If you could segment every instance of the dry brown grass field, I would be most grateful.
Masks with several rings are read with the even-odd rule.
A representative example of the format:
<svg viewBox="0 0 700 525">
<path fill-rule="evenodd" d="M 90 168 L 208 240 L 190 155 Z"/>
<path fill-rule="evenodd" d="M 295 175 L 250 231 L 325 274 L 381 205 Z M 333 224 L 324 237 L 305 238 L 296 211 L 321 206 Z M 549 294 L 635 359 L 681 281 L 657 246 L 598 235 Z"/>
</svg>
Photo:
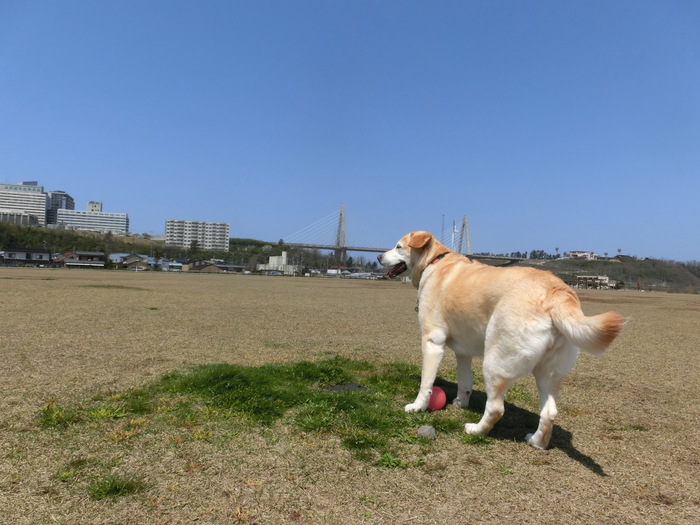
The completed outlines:
<svg viewBox="0 0 700 525">
<path fill-rule="evenodd" d="M 244 276 L 1 268 L 0 273 L 0 522 L 18 524 L 75 524 L 296 523 L 329 524 L 384 523 L 556 523 L 687 524 L 700 522 L 700 373 L 697 366 L 700 343 L 700 296 L 626 292 L 585 291 L 580 293 L 587 315 L 613 309 L 633 319 L 602 360 L 582 354 L 561 390 L 560 411 L 550 450 L 538 452 L 521 441 L 536 426 L 538 408 L 533 380 L 518 382 L 519 397 L 512 398 L 487 447 L 464 442 L 458 433 L 438 433 L 437 439 L 421 448 L 422 461 L 406 468 L 385 468 L 352 456 L 332 434 L 304 433 L 281 422 L 269 427 L 242 425 L 239 430 L 207 423 L 150 429 L 146 419 L 123 418 L 109 424 L 91 423 L 49 429 L 38 424 L 38 416 L 49 404 L 78 404 L 100 396 L 112 396 L 155 381 L 167 372 L 220 362 L 250 365 L 324 359 L 336 355 L 374 362 L 420 363 L 419 335 L 415 314 L 415 290 L 406 283 Z M 139 480 L 141 491 L 100 499 L 89 494 L 90 483 L 109 475 Z M 454 381 L 454 357 L 447 355 L 438 375 L 446 381 Z M 475 411 L 484 399 L 477 384 Z M 449 416 L 462 417 L 460 409 L 448 407 Z M 527 421 L 527 428 L 508 423 Z"/>
</svg>

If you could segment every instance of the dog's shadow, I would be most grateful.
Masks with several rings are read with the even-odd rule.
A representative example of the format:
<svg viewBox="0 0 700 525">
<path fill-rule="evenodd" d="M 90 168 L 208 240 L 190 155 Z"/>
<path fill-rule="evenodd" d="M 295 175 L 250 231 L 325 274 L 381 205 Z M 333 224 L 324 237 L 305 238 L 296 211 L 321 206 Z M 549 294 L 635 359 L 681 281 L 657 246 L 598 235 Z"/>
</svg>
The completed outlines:
<svg viewBox="0 0 700 525">
<path fill-rule="evenodd" d="M 539 423 L 539 415 L 505 401 L 505 414 L 489 433 L 488 436 L 499 440 L 516 441 L 524 441 L 525 434 L 536 431 Z M 549 448 L 555 448 L 564 452 L 572 459 L 599 476 L 607 476 L 602 467 L 592 458 L 579 451 L 572 443 L 572 434 L 555 424 L 553 430 Z M 486 400 L 485 392 L 474 390 L 471 395 L 468 410 L 482 414 L 485 408 Z M 457 387 L 456 383 L 442 380 L 438 378 L 434 384 L 440 387 L 445 391 L 449 403 L 457 395 Z"/>
</svg>

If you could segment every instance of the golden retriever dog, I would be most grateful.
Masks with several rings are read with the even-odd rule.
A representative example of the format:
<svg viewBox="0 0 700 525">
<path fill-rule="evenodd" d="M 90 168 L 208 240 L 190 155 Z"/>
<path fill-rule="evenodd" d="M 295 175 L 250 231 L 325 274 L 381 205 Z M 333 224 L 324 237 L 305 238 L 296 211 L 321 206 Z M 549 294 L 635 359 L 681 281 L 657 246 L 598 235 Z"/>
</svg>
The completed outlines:
<svg viewBox="0 0 700 525">
<path fill-rule="evenodd" d="M 487 399 L 483 416 L 478 424 L 467 423 L 464 430 L 469 434 L 485 435 L 504 414 L 504 394 L 515 380 L 531 373 L 535 376 L 540 399 L 540 417 L 538 429 L 525 437 L 527 443 L 538 449 L 547 449 L 557 413 L 556 402 L 562 380 L 574 365 L 580 349 L 599 356 L 619 334 L 627 319 L 613 312 L 588 317 L 583 314 L 576 293 L 560 279 L 548 271 L 519 267 L 494 267 L 474 261 L 449 249 L 427 232 L 417 230 L 402 237 L 394 248 L 378 256 L 379 262 L 389 269 L 387 277 L 408 275 L 418 291 L 418 315 L 422 337 L 422 371 L 420 389 L 414 402 L 405 406 L 406 412 L 425 411 L 428 405 L 436 375 L 446 347 L 455 351 L 457 367 L 457 395 L 452 404 L 467 408 L 473 385 L 471 366 L 473 357 L 483 357 L 483 374 Z"/>
</svg>

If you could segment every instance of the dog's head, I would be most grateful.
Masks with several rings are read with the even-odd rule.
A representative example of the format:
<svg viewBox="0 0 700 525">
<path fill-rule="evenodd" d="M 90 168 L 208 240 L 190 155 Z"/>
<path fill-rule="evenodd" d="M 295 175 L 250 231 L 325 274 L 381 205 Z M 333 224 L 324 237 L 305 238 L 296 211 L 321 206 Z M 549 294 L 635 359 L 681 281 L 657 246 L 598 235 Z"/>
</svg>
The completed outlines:
<svg viewBox="0 0 700 525">
<path fill-rule="evenodd" d="M 424 231 L 417 231 L 406 234 L 399 240 L 394 248 L 379 255 L 378 260 L 384 266 L 389 268 L 386 277 L 396 277 L 404 275 L 410 275 L 416 286 L 424 269 L 435 257 L 452 251 L 434 238 L 432 234 Z"/>
</svg>

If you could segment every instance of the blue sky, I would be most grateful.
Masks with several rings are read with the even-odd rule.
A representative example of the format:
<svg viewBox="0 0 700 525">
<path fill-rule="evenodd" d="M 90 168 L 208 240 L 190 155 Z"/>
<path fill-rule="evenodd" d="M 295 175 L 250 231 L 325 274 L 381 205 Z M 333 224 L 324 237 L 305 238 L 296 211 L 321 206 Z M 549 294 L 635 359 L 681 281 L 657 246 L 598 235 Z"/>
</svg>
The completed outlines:
<svg viewBox="0 0 700 525">
<path fill-rule="evenodd" d="M 301 1 L 51 1 L 0 2 L 0 182 L 39 181 L 48 190 L 63 190 L 74 196 L 79 210 L 91 199 L 104 202 L 104 211 L 129 213 L 132 232 L 163 233 L 166 218 L 230 222 L 232 236 L 278 241 L 345 208 L 349 243 L 392 245 L 405 231 L 423 229 L 437 233 L 468 216 L 473 251 L 588 250 L 688 261 L 700 258 L 700 2 L 694 1 Z"/>
</svg>

